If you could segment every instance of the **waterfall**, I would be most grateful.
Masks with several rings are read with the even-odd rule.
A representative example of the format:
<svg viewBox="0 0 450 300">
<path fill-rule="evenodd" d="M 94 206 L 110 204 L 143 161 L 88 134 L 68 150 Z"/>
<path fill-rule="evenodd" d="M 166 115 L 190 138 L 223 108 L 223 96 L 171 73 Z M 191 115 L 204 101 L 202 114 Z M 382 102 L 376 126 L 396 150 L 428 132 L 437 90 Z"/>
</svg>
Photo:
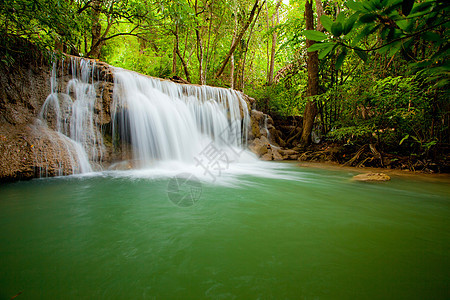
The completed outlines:
<svg viewBox="0 0 450 300">
<path fill-rule="evenodd" d="M 270 142 L 270 133 L 268 129 L 268 115 L 265 114 L 264 117 L 264 129 L 266 133 L 267 137 L 267 138 Z"/>
<path fill-rule="evenodd" d="M 207 86 L 184 85 L 145 76 L 118 68 L 114 72 L 115 79 L 112 110 L 113 126 L 113 136 L 131 143 L 134 157 L 138 162 L 139 166 L 144 167 L 159 161 L 178 161 L 191 164 L 201 152 L 212 143 L 220 151 L 225 151 L 230 157 L 237 153 L 245 146 L 249 121 L 247 104 L 239 93 L 234 90 Z"/>
<path fill-rule="evenodd" d="M 247 104 L 239 92 L 229 89 L 206 86 L 186 85 L 141 75 L 137 73 L 113 67 L 114 85 L 111 106 L 104 111 L 102 104 L 102 92 L 99 69 L 94 61 L 71 57 L 69 63 L 53 64 L 51 80 L 51 92 L 42 107 L 39 117 L 40 123 L 59 134 L 48 137 L 54 140 L 56 135 L 63 141 L 73 172 L 78 173 L 90 172 L 94 169 L 100 170 L 111 162 L 111 156 L 105 159 L 106 149 L 99 120 L 105 111 L 109 111 L 111 115 L 111 123 L 105 127 L 109 130 L 107 134 L 111 136 L 113 145 L 108 144 L 117 163 L 118 156 L 121 161 L 133 160 L 133 168 L 147 168 L 159 163 L 176 162 L 198 166 L 201 162 L 201 154 L 207 154 L 209 159 L 213 154 L 222 158 L 226 157 L 228 162 L 238 161 L 246 146 L 248 128 L 250 121 Z M 68 73 L 72 74 L 71 78 L 63 76 Z"/>
<path fill-rule="evenodd" d="M 47 126 L 58 132 L 60 137 L 59 141 L 63 141 L 67 146 L 67 153 L 71 158 L 73 173 L 84 173 L 92 171 L 91 163 L 97 163 L 101 162 L 103 151 L 103 143 L 102 136 L 94 121 L 94 106 L 96 102 L 97 95 L 94 77 L 95 63 L 90 61 L 72 57 L 68 68 L 71 68 L 72 78 L 66 83 L 62 82 L 58 82 L 58 70 L 56 60 L 53 64 L 51 80 L 51 93 L 44 102 L 40 113 L 39 118 Z M 61 66 L 65 66 L 64 61 L 62 61 Z M 64 75 L 64 69 L 60 72 Z M 65 83 L 66 88 L 63 87 Z"/>
</svg>

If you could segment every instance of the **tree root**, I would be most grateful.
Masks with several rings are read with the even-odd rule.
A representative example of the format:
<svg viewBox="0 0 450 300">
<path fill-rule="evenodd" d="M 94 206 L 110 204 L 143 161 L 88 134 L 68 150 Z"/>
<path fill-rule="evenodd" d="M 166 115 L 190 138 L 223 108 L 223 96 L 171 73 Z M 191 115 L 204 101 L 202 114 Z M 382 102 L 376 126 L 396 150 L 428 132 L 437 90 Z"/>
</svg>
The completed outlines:
<svg viewBox="0 0 450 300">
<path fill-rule="evenodd" d="M 344 166 L 350 165 L 350 167 L 353 163 L 354 162 L 358 159 L 359 159 L 360 155 L 364 152 L 364 150 L 368 145 L 366 144 L 362 146 L 350 160 L 345 163 L 344 163 L 343 167 Z"/>
</svg>

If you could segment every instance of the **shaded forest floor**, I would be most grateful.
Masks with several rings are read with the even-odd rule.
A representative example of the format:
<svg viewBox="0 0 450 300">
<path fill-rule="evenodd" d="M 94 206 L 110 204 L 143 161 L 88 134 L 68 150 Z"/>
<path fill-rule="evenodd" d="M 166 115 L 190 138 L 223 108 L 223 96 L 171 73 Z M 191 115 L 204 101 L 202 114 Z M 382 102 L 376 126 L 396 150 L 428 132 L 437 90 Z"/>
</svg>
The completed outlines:
<svg viewBox="0 0 450 300">
<path fill-rule="evenodd" d="M 401 170 L 424 173 L 450 173 L 450 156 L 447 148 L 442 151 L 419 156 L 414 154 L 408 156 L 379 151 L 373 144 L 355 145 L 344 145 L 333 142 L 323 142 L 319 144 L 314 144 L 306 148 L 301 150 L 298 160 L 302 162 L 330 162 L 345 167 L 370 168 L 377 168 Z"/>
</svg>

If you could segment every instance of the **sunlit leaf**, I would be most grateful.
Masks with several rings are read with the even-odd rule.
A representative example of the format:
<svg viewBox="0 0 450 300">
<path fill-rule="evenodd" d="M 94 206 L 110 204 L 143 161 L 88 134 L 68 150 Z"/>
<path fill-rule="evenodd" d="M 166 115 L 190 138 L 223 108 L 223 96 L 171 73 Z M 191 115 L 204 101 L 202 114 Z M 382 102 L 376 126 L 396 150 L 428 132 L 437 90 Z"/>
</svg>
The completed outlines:
<svg viewBox="0 0 450 300">
<path fill-rule="evenodd" d="M 316 43 L 314 44 L 307 49 L 308 52 L 312 52 L 320 50 L 324 48 L 324 43 Z"/>
<path fill-rule="evenodd" d="M 327 37 L 324 33 L 319 31 L 313 30 L 304 30 L 303 33 L 307 39 L 315 41 L 321 41 L 326 39 Z"/>
<path fill-rule="evenodd" d="M 358 11 L 362 10 L 363 8 L 362 4 L 358 2 L 352 1 L 348 1 L 345 3 L 347 7 L 353 10 Z"/>
<path fill-rule="evenodd" d="M 346 16 L 345 12 L 340 12 L 337 17 L 336 20 L 336 22 L 340 23 L 344 23 L 345 21 Z"/>
<path fill-rule="evenodd" d="M 325 15 L 322 15 L 320 19 L 321 23 L 325 29 L 329 32 L 331 32 L 331 27 L 333 23 L 333 22 L 330 17 L 324 14 Z"/>
<path fill-rule="evenodd" d="M 318 58 L 321 59 L 325 58 L 334 48 L 336 44 L 337 43 L 325 43 L 328 44 L 327 47 L 320 51 Z"/>
</svg>

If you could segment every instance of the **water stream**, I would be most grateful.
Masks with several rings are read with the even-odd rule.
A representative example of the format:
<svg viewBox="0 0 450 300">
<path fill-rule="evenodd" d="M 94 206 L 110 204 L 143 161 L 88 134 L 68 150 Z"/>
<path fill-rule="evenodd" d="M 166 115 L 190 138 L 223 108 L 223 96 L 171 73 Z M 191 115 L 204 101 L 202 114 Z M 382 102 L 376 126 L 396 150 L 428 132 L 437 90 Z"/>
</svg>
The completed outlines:
<svg viewBox="0 0 450 300">
<path fill-rule="evenodd" d="M 448 299 L 450 233 L 450 186 L 447 181 L 441 182 L 395 177 L 389 182 L 377 184 L 360 183 L 349 180 L 357 171 L 330 170 L 299 168 L 294 163 L 252 163 L 254 174 L 242 174 L 239 168 L 231 169 L 214 183 L 202 180 L 202 193 L 194 205 L 187 207 L 176 206 L 169 198 L 168 187 L 172 174 L 150 169 L 146 171 L 103 172 L 89 175 L 41 179 L 0 186 L 0 254 L 0 299 L 7 299 L 20 292 L 22 299 L 267 299 Z"/>
</svg>

